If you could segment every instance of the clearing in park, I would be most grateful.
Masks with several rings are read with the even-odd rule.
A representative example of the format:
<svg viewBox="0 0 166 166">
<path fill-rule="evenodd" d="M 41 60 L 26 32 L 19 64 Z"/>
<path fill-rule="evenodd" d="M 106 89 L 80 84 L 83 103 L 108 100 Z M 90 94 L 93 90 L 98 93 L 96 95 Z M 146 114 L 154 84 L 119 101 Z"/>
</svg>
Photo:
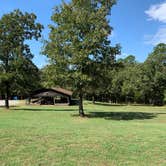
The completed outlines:
<svg viewBox="0 0 166 166">
<path fill-rule="evenodd" d="M 85 110 L 88 117 L 82 118 L 78 117 L 77 106 L 24 106 L 12 107 L 10 111 L 6 111 L 2 106 L 0 109 L 0 165 L 24 166 L 31 165 L 83 165 L 112 166 L 116 165 L 147 166 L 166 166 L 166 107 L 136 106 L 112 105 L 97 103 L 95 105 L 85 102 Z"/>
</svg>

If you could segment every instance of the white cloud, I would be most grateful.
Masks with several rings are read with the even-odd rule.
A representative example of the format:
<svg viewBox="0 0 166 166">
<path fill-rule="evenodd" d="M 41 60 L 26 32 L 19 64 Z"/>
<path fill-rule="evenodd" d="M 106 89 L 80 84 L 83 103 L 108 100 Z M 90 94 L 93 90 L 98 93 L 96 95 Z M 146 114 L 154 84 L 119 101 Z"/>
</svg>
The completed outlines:
<svg viewBox="0 0 166 166">
<path fill-rule="evenodd" d="M 164 26 L 161 26 L 155 34 L 151 35 L 146 35 L 145 38 L 145 43 L 147 44 L 156 45 L 160 43 L 166 43 L 166 23 L 165 25 L 166 21 L 166 1 L 163 1 L 165 2 L 159 4 L 151 5 L 151 7 L 147 10 L 145 12 L 148 16 L 150 21 L 151 20 L 158 21 L 165 24 L 162 25 Z"/>
<path fill-rule="evenodd" d="M 159 4 L 153 5 L 147 10 L 145 12 L 149 17 L 150 20 L 156 20 L 161 22 L 166 23 L 166 1 L 164 2 Z"/>
<path fill-rule="evenodd" d="M 147 44 L 156 45 L 160 43 L 166 43 L 166 27 L 163 27 L 159 28 L 159 30 L 155 33 L 157 34 L 151 35 L 146 35 L 145 38 L 145 43 Z"/>
</svg>

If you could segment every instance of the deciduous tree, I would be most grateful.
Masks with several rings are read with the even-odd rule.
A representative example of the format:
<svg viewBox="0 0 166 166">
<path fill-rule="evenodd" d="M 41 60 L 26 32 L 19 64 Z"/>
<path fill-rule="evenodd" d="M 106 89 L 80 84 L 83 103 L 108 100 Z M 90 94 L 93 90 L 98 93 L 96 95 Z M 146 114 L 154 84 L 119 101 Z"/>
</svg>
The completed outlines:
<svg viewBox="0 0 166 166">
<path fill-rule="evenodd" d="M 9 108 L 9 101 L 8 103 L 9 95 L 10 91 L 13 84 L 14 80 L 18 79 L 17 75 L 21 76 L 21 72 L 19 68 L 19 65 L 14 65 L 15 62 L 19 63 L 23 63 L 23 65 L 28 65 L 28 61 L 30 61 L 31 60 L 33 56 L 28 45 L 26 43 L 27 40 L 29 40 L 33 39 L 38 40 L 41 36 L 41 31 L 43 27 L 40 23 L 36 23 L 36 15 L 32 13 L 23 13 L 19 10 L 14 10 L 14 11 L 8 14 L 3 15 L 0 20 L 0 60 L 1 68 L 0 79 L 4 86 L 5 96 L 5 104 L 6 108 Z M 24 87 L 25 84 L 20 83 L 20 86 Z M 23 80 L 23 74 L 22 76 L 21 80 L 22 78 Z M 33 75 L 33 71 L 31 74 Z M 27 69 L 29 69 L 28 66 Z M 23 69 L 22 67 L 21 70 Z"/>
<path fill-rule="evenodd" d="M 52 16 L 52 20 L 54 24 L 49 26 L 51 31 L 49 37 L 49 39 L 45 47 L 44 54 L 50 58 L 50 62 L 61 76 L 65 76 L 63 78 L 72 84 L 74 91 L 78 94 L 79 98 L 79 115 L 84 117 L 83 104 L 83 95 L 88 87 L 88 83 L 92 80 L 92 76 L 93 70 L 97 70 L 95 68 L 91 68 L 91 70 L 87 70 L 89 66 L 90 66 L 96 62 L 96 64 L 102 60 L 102 59 L 106 60 L 109 56 L 115 56 L 115 52 L 112 53 L 109 38 L 108 38 L 111 33 L 112 29 L 109 23 L 109 19 L 111 8 L 115 3 L 115 0 L 73 0 L 68 3 L 64 3 L 58 7 L 56 7 Z"/>
</svg>

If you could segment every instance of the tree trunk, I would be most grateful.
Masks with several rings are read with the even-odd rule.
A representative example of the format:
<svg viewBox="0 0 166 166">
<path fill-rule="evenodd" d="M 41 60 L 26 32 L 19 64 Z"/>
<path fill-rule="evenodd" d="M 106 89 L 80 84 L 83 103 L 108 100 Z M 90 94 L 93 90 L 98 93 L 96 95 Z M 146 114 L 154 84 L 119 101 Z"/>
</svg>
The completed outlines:
<svg viewBox="0 0 166 166">
<path fill-rule="evenodd" d="M 92 99 L 92 103 L 95 104 L 95 96 L 93 94 Z"/>
<path fill-rule="evenodd" d="M 84 117 L 85 113 L 84 115 L 83 104 L 83 96 L 81 92 L 79 95 L 79 116 Z"/>
<path fill-rule="evenodd" d="M 6 87 L 5 100 L 5 105 L 6 109 L 9 109 L 9 85 L 10 84 L 6 83 Z"/>
<path fill-rule="evenodd" d="M 5 86 L 5 105 L 6 109 L 9 109 L 9 81 L 6 81 Z M 5 71 L 7 75 L 8 73 L 8 64 L 9 66 L 8 62 L 9 64 L 8 57 L 5 62 Z M 5 54 L 8 55 L 8 53 Z"/>
</svg>

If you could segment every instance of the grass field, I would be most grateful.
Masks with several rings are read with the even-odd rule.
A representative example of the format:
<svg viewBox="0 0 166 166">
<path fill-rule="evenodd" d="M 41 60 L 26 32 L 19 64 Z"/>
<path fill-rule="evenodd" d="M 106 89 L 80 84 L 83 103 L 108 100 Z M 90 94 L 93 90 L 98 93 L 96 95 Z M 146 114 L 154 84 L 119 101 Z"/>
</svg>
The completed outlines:
<svg viewBox="0 0 166 166">
<path fill-rule="evenodd" d="M 72 166 L 80 165 L 85 166 L 166 166 L 166 107 L 136 106 L 112 106 L 101 104 L 92 105 L 85 102 L 85 112 L 87 113 L 87 117 L 81 118 L 77 116 L 77 107 L 59 106 L 28 106 L 12 107 L 10 111 L 6 111 L 2 108 L 0 108 L 0 166 L 51 166 L 55 165 Z"/>
</svg>

